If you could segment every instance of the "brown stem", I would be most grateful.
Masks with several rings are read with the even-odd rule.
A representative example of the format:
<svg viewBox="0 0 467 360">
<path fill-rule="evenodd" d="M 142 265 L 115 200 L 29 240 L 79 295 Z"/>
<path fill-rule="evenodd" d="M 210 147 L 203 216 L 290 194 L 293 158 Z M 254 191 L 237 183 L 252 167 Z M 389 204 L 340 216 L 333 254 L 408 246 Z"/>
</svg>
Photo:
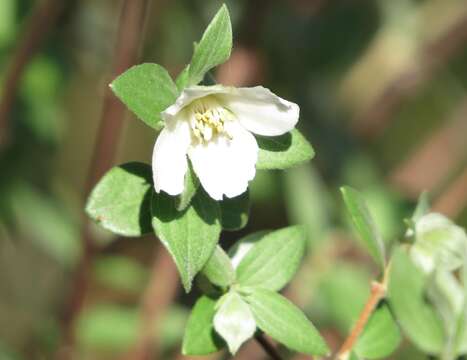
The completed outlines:
<svg viewBox="0 0 467 360">
<path fill-rule="evenodd" d="M 255 335 L 255 339 L 264 350 L 272 359 L 277 360 L 282 360 L 281 356 L 278 353 L 276 348 L 265 338 L 263 334 L 260 333 Z"/>
<path fill-rule="evenodd" d="M 2 147 L 9 141 L 8 136 L 9 130 L 8 117 L 14 102 L 21 78 L 28 64 L 39 49 L 46 36 L 54 25 L 65 7 L 66 1 L 60 0 L 46 0 L 38 3 L 28 20 L 18 41 L 7 71 L 2 91 L 1 90 L 0 109 L 0 147 Z"/>
<path fill-rule="evenodd" d="M 112 166 L 116 152 L 125 114 L 125 107 L 111 93 L 107 88 L 104 100 L 103 109 L 100 126 L 96 140 L 95 147 L 88 173 L 85 195 L 87 195 L 97 181 L 108 168 Z M 144 22 L 148 4 L 148 0 L 125 0 L 122 7 L 117 37 L 113 68 L 113 76 L 115 77 L 137 62 L 140 47 L 143 41 Z M 82 309 L 85 298 L 87 294 L 90 265 L 96 251 L 90 229 L 90 223 L 84 218 L 82 230 L 83 255 L 74 275 L 71 297 L 63 318 L 64 335 L 63 344 L 57 354 L 57 359 L 69 359 L 72 355 L 74 344 L 74 330 L 76 320 Z"/>
<path fill-rule="evenodd" d="M 158 245 L 156 251 L 156 255 L 152 269 L 151 276 L 149 283 L 142 297 L 141 304 L 141 315 L 140 328 L 137 341 L 132 350 L 121 359 L 124 360 L 147 360 L 152 358 L 152 354 L 157 352 L 157 344 L 154 339 L 155 325 L 157 323 L 162 324 L 161 319 L 165 313 L 176 293 L 179 284 L 177 271 L 174 263 L 169 254 L 162 245 Z"/>
<path fill-rule="evenodd" d="M 386 285 L 384 280 L 383 283 L 377 282 L 373 282 L 370 296 L 361 313 L 358 319 L 351 332 L 344 342 L 337 354 L 336 357 L 337 360 L 346 360 L 364 328 L 368 321 L 371 315 L 376 308 L 379 302 L 385 297 L 386 291 Z"/>
</svg>

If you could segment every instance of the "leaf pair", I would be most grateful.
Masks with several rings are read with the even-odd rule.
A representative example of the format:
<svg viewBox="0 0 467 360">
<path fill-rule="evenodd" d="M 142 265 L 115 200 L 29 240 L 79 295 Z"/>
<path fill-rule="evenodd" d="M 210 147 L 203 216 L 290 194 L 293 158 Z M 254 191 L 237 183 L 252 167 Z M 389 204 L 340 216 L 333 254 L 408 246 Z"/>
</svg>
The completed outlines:
<svg viewBox="0 0 467 360">
<path fill-rule="evenodd" d="M 262 232 L 252 234 L 239 241 L 229 252 L 231 259 L 218 247 L 202 272 L 211 282 L 219 286 L 231 288 L 219 300 L 204 296 L 199 299 L 193 310 L 187 325 L 183 346 L 183 353 L 193 355 L 202 355 L 217 351 L 223 347 L 224 343 L 218 335 L 222 335 L 229 347 L 230 351 L 234 353 L 243 342 L 252 337 L 257 327 L 291 349 L 310 354 L 324 354 L 328 351 L 326 345 L 314 327 L 298 308 L 276 292 L 286 285 L 295 274 L 305 249 L 305 238 L 302 229 L 298 227 L 291 227 L 268 233 Z"/>
<path fill-rule="evenodd" d="M 181 90 L 188 85 L 195 85 L 202 81 L 206 72 L 227 60 L 230 56 L 232 45 L 232 30 L 229 13 L 227 7 L 223 5 L 207 28 L 200 42 L 195 47 L 191 63 L 179 76 L 175 84 L 166 69 L 157 64 L 149 63 L 134 66 L 126 71 L 111 83 L 111 87 L 116 96 L 140 119 L 149 126 L 157 130 L 163 127 L 163 124 L 160 113 L 174 103 Z"/>
<path fill-rule="evenodd" d="M 120 235 L 129 236 L 139 236 L 153 232 L 153 228 L 172 256 L 178 267 L 184 287 L 188 292 L 191 288 L 191 282 L 198 271 L 205 265 L 215 248 L 222 228 L 229 230 L 236 230 L 245 226 L 248 220 L 249 201 L 248 192 L 237 198 L 231 199 L 218 203 L 207 196 L 203 191 L 199 191 L 190 198 L 189 206 L 180 211 L 180 198 L 169 196 L 163 193 L 154 195 L 152 180 L 152 171 L 150 165 L 134 162 L 112 168 L 99 182 L 93 190 L 87 203 L 86 210 L 87 214 L 104 228 Z"/>
</svg>

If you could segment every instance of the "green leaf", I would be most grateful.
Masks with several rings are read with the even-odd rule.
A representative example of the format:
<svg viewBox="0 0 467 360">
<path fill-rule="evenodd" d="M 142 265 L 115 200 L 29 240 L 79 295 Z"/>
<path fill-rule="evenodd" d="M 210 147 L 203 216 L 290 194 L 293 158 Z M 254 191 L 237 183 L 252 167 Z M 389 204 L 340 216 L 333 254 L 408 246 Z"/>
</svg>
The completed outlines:
<svg viewBox="0 0 467 360">
<path fill-rule="evenodd" d="M 298 268 L 304 253 L 306 244 L 304 231 L 302 227 L 298 226 L 293 226 L 269 233 L 256 242 L 243 258 L 236 269 L 238 283 L 245 287 L 252 286 L 259 287 L 275 291 L 279 290 L 287 284 L 293 276 Z"/>
<path fill-rule="evenodd" d="M 157 64 L 146 63 L 139 65 L 133 66 L 115 79 L 110 86 L 117 97 L 140 119 L 149 126 L 155 129 L 160 129 L 163 125 L 160 113 L 175 102 L 179 91 L 167 71 L 161 66 Z"/>
<path fill-rule="evenodd" d="M 217 300 L 202 295 L 197 301 L 192 311 L 187 324 L 183 340 L 182 351 L 183 355 L 206 355 L 218 351 L 223 348 L 225 344 L 223 340 L 215 333 L 213 323 L 214 316 L 216 311 L 215 308 Z"/>
<path fill-rule="evenodd" d="M 221 335 L 226 342 L 231 353 L 234 355 L 242 344 L 254 335 L 256 328 L 256 323 L 249 306 L 236 292 L 231 290 L 221 298 L 216 306 L 218 309 L 214 317 L 214 327 L 217 333 Z"/>
<path fill-rule="evenodd" d="M 199 181 L 190 165 L 184 180 L 184 189 L 183 193 L 178 196 L 177 197 L 176 209 L 179 211 L 185 210 L 189 205 L 199 186 Z"/>
<path fill-rule="evenodd" d="M 179 74 L 177 77 L 175 82 L 178 90 L 181 92 L 186 86 L 188 82 L 189 70 L 190 65 L 187 65 Z"/>
<path fill-rule="evenodd" d="M 248 252 L 254 245 L 258 241 L 263 238 L 265 234 L 269 233 L 271 231 L 257 231 L 259 232 L 252 233 L 238 240 L 228 251 L 228 255 L 230 256 L 232 264 L 233 264 L 234 268 L 237 268 L 239 264 Z"/>
<path fill-rule="evenodd" d="M 250 206 L 249 192 L 248 190 L 241 195 L 234 198 L 227 198 L 220 202 L 221 214 L 221 220 L 222 226 L 224 230 L 234 231 L 239 230 L 243 228 L 247 225 L 248 221 Z"/>
<path fill-rule="evenodd" d="M 207 72 L 212 68 L 226 61 L 230 56 L 232 45 L 232 30 L 229 12 L 225 3 L 220 9 L 206 29 L 199 43 L 195 48 L 189 69 L 189 76 L 188 84 L 197 84 L 202 81 L 205 74 Z"/>
<path fill-rule="evenodd" d="M 115 167 L 108 171 L 94 188 L 89 197 L 86 207 L 86 213 L 102 227 L 117 234 L 125 236 L 140 236 L 144 234 L 152 232 L 150 209 L 150 203 L 152 188 L 152 171 L 150 165 L 136 162 L 132 162 Z"/>
<path fill-rule="evenodd" d="M 324 340 L 312 324 L 301 311 L 301 310 L 284 297 L 272 291 L 258 288 L 253 288 L 250 293 L 244 296 L 252 311 L 258 327 L 263 331 L 274 339 L 283 344 L 292 350 L 312 355 L 326 355 L 330 352 Z"/>
<path fill-rule="evenodd" d="M 364 199 L 361 193 L 350 187 L 345 186 L 341 188 L 341 192 L 352 221 L 359 235 L 362 244 L 369 252 L 377 263 L 379 265 L 383 268 L 385 267 L 385 252 L 383 240 L 376 226 Z"/>
<path fill-rule="evenodd" d="M 220 246 L 217 246 L 212 255 L 202 270 L 202 274 L 207 277 L 210 282 L 218 286 L 224 287 L 232 285 L 235 280 L 235 272 L 229 257 L 222 249 Z"/>
<path fill-rule="evenodd" d="M 189 292 L 191 288 L 193 278 L 204 266 L 213 253 L 219 238 L 221 227 L 219 219 L 220 215 L 218 204 L 208 196 L 201 189 L 193 198 L 190 206 L 182 212 L 176 211 L 176 198 L 169 196 L 165 193 L 155 194 L 152 198 L 151 206 L 153 219 L 152 223 L 156 234 L 172 256 L 178 268 L 185 290 Z"/>
<path fill-rule="evenodd" d="M 432 306 L 427 303 L 425 291 L 426 285 L 425 277 L 411 261 L 409 257 L 403 250 L 399 248 L 393 253 L 389 285 L 389 301 L 399 323 L 406 334 L 412 341 L 416 345 L 425 352 L 432 354 L 438 354 L 442 350 L 444 342 L 443 327 L 440 319 L 436 314 Z"/>
<path fill-rule="evenodd" d="M 385 358 L 392 354 L 398 347 L 401 341 L 401 336 L 397 325 L 395 322 L 387 305 L 385 303 L 373 313 L 368 322 L 354 349 L 358 356 L 368 359 L 374 359 Z"/>
<path fill-rule="evenodd" d="M 268 137 L 256 136 L 259 148 L 258 160 L 256 166 L 257 169 L 285 169 L 302 163 L 308 161 L 314 157 L 314 151 L 311 145 L 301 133 L 297 129 L 293 129 L 292 131 L 283 135 L 274 137 Z"/>
</svg>

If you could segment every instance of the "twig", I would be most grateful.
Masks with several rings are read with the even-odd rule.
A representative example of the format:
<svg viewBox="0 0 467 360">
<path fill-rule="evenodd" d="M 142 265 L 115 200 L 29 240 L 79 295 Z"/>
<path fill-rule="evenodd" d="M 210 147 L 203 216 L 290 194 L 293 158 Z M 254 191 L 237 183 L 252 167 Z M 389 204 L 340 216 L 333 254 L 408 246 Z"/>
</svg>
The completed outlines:
<svg viewBox="0 0 467 360">
<path fill-rule="evenodd" d="M 370 317 L 376 308 L 378 304 L 386 295 L 388 278 L 390 267 L 390 262 L 385 269 L 382 282 L 376 282 L 378 281 L 372 282 L 371 293 L 358 319 L 351 332 L 339 350 L 335 358 L 337 360 L 348 360 L 350 353 L 357 341 L 360 335 L 364 329 Z"/>
<path fill-rule="evenodd" d="M 102 116 L 99 130 L 96 140 L 94 154 L 89 168 L 86 189 L 86 196 L 97 181 L 112 164 L 115 156 L 125 114 L 125 108 L 111 93 L 109 89 L 107 89 L 104 101 Z M 116 76 L 132 65 L 136 63 L 143 38 L 145 18 L 148 2 L 147 0 L 125 0 L 122 7 L 116 44 L 115 57 L 113 68 L 113 75 Z M 65 313 L 63 321 L 64 333 L 64 340 L 63 345 L 57 354 L 57 359 L 67 359 L 71 357 L 74 344 L 74 330 L 76 320 L 82 309 L 88 287 L 89 269 L 96 251 L 90 229 L 88 221 L 84 218 L 82 232 L 83 254 L 74 277 L 71 298 Z"/>
<path fill-rule="evenodd" d="M 32 14 L 29 18 L 21 35 L 11 60 L 5 79 L 1 94 L 0 105 L 0 147 L 4 147 L 9 140 L 9 114 L 14 103 L 21 78 L 28 64 L 39 49 L 46 36 L 54 25 L 65 7 L 66 2 L 62 0 L 46 0 L 38 3 Z"/>
<path fill-rule="evenodd" d="M 157 352 L 157 344 L 154 340 L 154 326 L 159 319 L 160 321 L 173 298 L 174 298 L 179 284 L 177 271 L 174 263 L 169 254 L 160 244 L 156 250 L 156 254 L 149 283 L 142 297 L 141 304 L 141 319 L 140 328 L 137 341 L 132 350 L 121 359 L 126 360 L 144 360 L 151 359 L 152 354 Z"/>
<path fill-rule="evenodd" d="M 255 339 L 264 350 L 272 359 L 277 360 L 282 360 L 281 356 L 278 353 L 276 348 L 265 338 L 263 334 L 260 333 L 255 335 Z"/>
</svg>

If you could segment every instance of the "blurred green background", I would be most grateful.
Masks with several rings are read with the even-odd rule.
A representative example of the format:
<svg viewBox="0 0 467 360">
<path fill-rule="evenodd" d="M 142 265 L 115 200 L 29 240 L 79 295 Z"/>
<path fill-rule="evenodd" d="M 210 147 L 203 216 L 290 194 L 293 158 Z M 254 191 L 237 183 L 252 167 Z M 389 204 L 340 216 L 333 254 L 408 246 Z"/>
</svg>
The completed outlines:
<svg viewBox="0 0 467 360">
<path fill-rule="evenodd" d="M 378 274 L 367 257 L 356 244 L 338 192 L 339 185 L 348 184 L 364 193 L 388 243 L 404 234 L 403 218 L 411 213 L 419 192 L 429 190 L 434 208 L 467 226 L 467 2 L 463 0 L 227 0 L 234 27 L 234 49 L 231 59 L 211 75 L 220 83 L 241 86 L 263 85 L 301 106 L 300 127 L 318 153 L 311 164 L 285 172 L 259 172 L 251 186 L 252 210 L 247 228 L 237 233 L 223 233 L 221 243 L 227 247 L 242 235 L 257 229 L 278 228 L 290 223 L 305 223 L 309 236 L 309 252 L 298 275 L 284 293 L 306 311 L 334 349 L 339 346 L 358 314 L 370 290 L 370 280 Z M 63 319 L 75 284 L 74 274 L 82 254 L 82 222 L 89 174 L 98 136 L 107 85 L 115 75 L 114 60 L 123 0 L 0 0 L 0 134 L 4 139 L 0 146 L 0 359 L 52 359 L 64 338 Z M 120 238 L 94 227 L 90 230 L 97 249 L 89 264 L 84 305 L 74 325 L 77 345 L 73 351 L 76 359 L 115 359 L 131 352 L 139 338 L 140 309 L 149 306 L 155 311 L 152 339 L 156 359 L 181 359 L 180 343 L 189 310 L 197 294 L 183 294 L 173 267 L 155 237 Z M 138 62 L 156 62 L 166 67 L 174 77 L 189 61 L 194 43 L 222 2 L 211 0 L 152 0 L 145 14 L 144 40 Z M 130 161 L 150 162 L 156 133 L 127 113 L 115 154 L 108 148 L 114 164 Z M 266 355 L 253 343 L 243 347 L 235 359 L 263 359 Z M 393 359 L 421 359 L 425 358 L 404 341 Z M 34 31 L 28 52 L 23 52 L 32 24 L 43 21 Z M 151 279 L 155 287 L 148 298 L 147 286 Z M 229 358 L 223 352 L 209 359 Z M 44 6 L 46 13 L 36 15 Z"/>
</svg>

